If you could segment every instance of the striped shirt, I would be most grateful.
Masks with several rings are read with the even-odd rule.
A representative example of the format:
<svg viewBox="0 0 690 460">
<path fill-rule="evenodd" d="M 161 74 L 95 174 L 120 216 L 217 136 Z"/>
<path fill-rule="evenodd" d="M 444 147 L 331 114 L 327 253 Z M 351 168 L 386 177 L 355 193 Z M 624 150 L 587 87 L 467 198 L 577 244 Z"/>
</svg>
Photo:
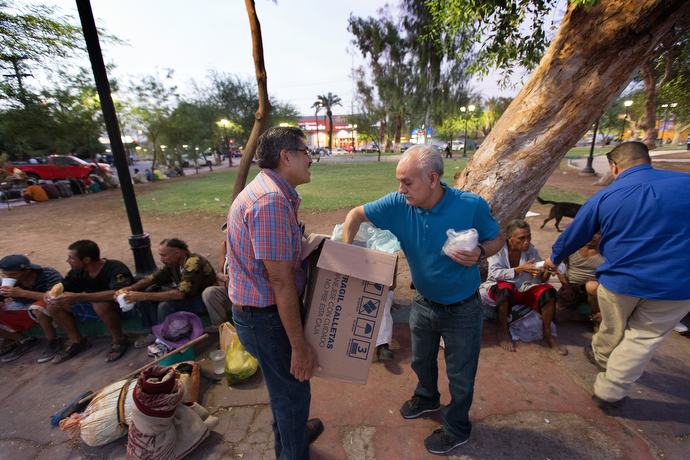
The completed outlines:
<svg viewBox="0 0 690 460">
<path fill-rule="evenodd" d="M 301 243 L 301 233 L 298 217 L 298 209 L 302 198 L 287 181 L 270 169 L 263 169 L 257 176 L 235 199 L 230 209 L 228 217 L 228 243 L 229 277 L 228 290 L 231 301 L 236 305 L 264 307 L 277 303 L 263 260 L 282 261 L 291 261 L 293 274 L 298 294 L 302 292 L 306 281 L 306 273 L 300 261 Z"/>
</svg>

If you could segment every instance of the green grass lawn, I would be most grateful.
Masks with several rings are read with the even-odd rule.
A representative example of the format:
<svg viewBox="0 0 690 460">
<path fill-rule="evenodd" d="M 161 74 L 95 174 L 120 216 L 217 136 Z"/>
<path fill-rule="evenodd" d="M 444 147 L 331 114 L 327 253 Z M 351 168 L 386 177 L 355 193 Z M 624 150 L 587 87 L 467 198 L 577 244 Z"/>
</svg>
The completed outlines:
<svg viewBox="0 0 690 460">
<path fill-rule="evenodd" d="M 317 211 L 327 211 L 360 205 L 379 198 L 398 189 L 398 183 L 395 177 L 396 162 L 357 162 L 355 163 L 313 163 L 311 167 L 311 182 L 298 187 L 298 191 L 303 199 L 299 210 L 308 212 Z M 199 211 L 215 215 L 226 215 L 232 199 L 232 190 L 236 175 L 235 170 L 202 174 L 191 180 L 167 183 L 163 180 L 143 193 L 137 193 L 138 207 L 143 214 L 175 214 L 193 211 Z M 453 184 L 453 175 L 467 165 L 466 161 L 445 160 L 445 171 L 444 178 L 447 183 Z M 247 183 L 254 179 L 260 169 L 251 167 Z"/>
</svg>

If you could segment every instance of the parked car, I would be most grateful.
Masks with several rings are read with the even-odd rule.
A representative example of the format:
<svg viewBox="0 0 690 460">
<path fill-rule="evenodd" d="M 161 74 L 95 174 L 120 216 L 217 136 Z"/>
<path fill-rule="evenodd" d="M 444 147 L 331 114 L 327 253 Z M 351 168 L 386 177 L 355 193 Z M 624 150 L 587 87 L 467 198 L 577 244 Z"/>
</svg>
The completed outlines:
<svg viewBox="0 0 690 460">
<path fill-rule="evenodd" d="M 353 148 L 351 147 L 345 147 L 344 149 L 347 153 L 351 153 L 353 152 Z"/>
<path fill-rule="evenodd" d="M 208 152 L 204 152 L 203 155 L 199 155 L 197 158 L 197 162 L 199 166 L 212 166 L 213 162 L 213 155 Z M 186 154 L 182 155 L 182 167 L 193 167 L 195 164 L 195 159 Z"/>
<path fill-rule="evenodd" d="M 331 152 L 332 155 L 343 155 L 347 153 L 344 149 L 340 148 L 333 148 Z"/>
<path fill-rule="evenodd" d="M 85 161 L 70 155 L 52 155 L 48 157 L 46 164 L 10 164 L 5 166 L 4 170 L 10 173 L 16 168 L 26 173 L 27 177 L 37 180 L 41 179 L 46 180 L 50 180 L 54 179 L 59 180 L 71 177 L 79 179 L 85 178 L 96 169 L 96 165 Z M 108 173 L 112 174 L 111 166 L 102 162 L 97 164 Z"/>
<path fill-rule="evenodd" d="M 378 148 L 378 144 L 375 142 L 371 142 L 373 143 L 363 145 L 361 149 L 360 148 L 360 152 L 367 153 L 374 153 L 379 151 Z"/>
<path fill-rule="evenodd" d="M 320 156 L 327 156 L 331 155 L 331 153 L 328 148 L 317 148 L 314 153 Z"/>
</svg>

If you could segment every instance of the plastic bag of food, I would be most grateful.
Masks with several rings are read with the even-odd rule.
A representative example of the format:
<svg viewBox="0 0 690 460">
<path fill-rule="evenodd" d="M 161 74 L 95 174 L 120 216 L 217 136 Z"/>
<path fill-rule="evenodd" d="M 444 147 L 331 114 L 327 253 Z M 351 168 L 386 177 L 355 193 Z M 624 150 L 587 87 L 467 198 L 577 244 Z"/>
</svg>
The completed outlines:
<svg viewBox="0 0 690 460">
<path fill-rule="evenodd" d="M 393 253 L 401 249 L 400 242 L 394 234 L 387 230 L 380 230 L 367 223 L 362 223 L 354 239 L 353 244 L 380 251 L 389 253 Z M 330 239 L 334 241 L 342 241 L 342 236 L 344 224 L 337 224 L 334 229 Z"/>
<path fill-rule="evenodd" d="M 258 361 L 247 352 L 243 347 L 233 327 L 232 332 L 233 336 L 230 345 L 226 350 L 225 373 L 227 382 L 229 386 L 234 384 L 245 383 L 258 369 Z"/>
<path fill-rule="evenodd" d="M 442 249 L 442 253 L 449 256 L 452 252 L 460 250 L 469 251 L 473 250 L 478 244 L 478 233 L 476 229 L 472 228 L 464 231 L 457 232 L 453 229 L 448 229 L 446 232 L 448 239 L 444 244 Z"/>
</svg>

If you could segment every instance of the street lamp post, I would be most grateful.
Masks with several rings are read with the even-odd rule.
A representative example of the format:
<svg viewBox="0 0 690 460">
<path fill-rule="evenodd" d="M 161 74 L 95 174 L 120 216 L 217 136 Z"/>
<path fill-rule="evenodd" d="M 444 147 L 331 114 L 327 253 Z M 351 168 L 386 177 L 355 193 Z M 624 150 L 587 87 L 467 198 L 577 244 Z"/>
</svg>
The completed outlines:
<svg viewBox="0 0 690 460">
<path fill-rule="evenodd" d="M 226 128 L 229 124 L 229 121 L 226 119 L 222 119 L 220 123 L 221 123 L 223 134 L 223 142 L 225 147 L 228 152 L 229 160 L 229 166 L 233 166 L 232 155 L 232 151 L 230 150 L 226 133 Z"/>
<path fill-rule="evenodd" d="M 465 132 L 463 149 L 463 153 L 462 157 L 467 159 L 466 149 L 467 151 L 467 131 L 468 119 L 471 113 L 475 110 L 475 106 L 474 105 L 470 105 L 466 108 L 461 106 L 461 112 L 462 110 L 463 114 L 467 111 L 469 112 L 467 117 L 465 117 Z"/>
<path fill-rule="evenodd" d="M 620 141 L 622 144 L 623 140 L 623 137 L 625 125 L 627 119 L 628 113 L 628 109 L 633 103 L 633 101 L 629 100 L 628 100 L 624 102 L 624 106 L 626 107 L 626 111 L 623 120 L 623 124 L 620 137 Z"/>
<path fill-rule="evenodd" d="M 352 153 L 355 153 L 355 129 L 357 128 L 357 124 L 351 125 L 353 124 L 349 124 L 348 127 L 351 131 L 352 145 Z"/>
<path fill-rule="evenodd" d="M 596 174 L 596 173 L 592 166 L 593 160 L 593 154 L 596 142 L 598 127 L 599 119 L 597 119 L 596 123 L 595 123 L 592 142 L 589 155 L 587 161 L 586 165 L 581 172 L 580 175 L 592 175 Z"/>
<path fill-rule="evenodd" d="M 661 139 L 661 145 L 663 148 L 664 142 L 664 137 L 665 127 L 668 116 L 668 110 L 669 104 L 663 104 L 662 107 L 666 108 L 664 116 L 664 124 L 662 128 Z M 673 103 L 669 105 L 672 107 L 676 107 L 678 103 Z"/>
<path fill-rule="evenodd" d="M 316 105 L 315 115 L 316 129 L 316 136 L 317 150 L 319 147 L 319 139 L 318 120 L 318 112 L 322 106 L 324 105 L 320 103 L 317 107 Z"/>
</svg>

